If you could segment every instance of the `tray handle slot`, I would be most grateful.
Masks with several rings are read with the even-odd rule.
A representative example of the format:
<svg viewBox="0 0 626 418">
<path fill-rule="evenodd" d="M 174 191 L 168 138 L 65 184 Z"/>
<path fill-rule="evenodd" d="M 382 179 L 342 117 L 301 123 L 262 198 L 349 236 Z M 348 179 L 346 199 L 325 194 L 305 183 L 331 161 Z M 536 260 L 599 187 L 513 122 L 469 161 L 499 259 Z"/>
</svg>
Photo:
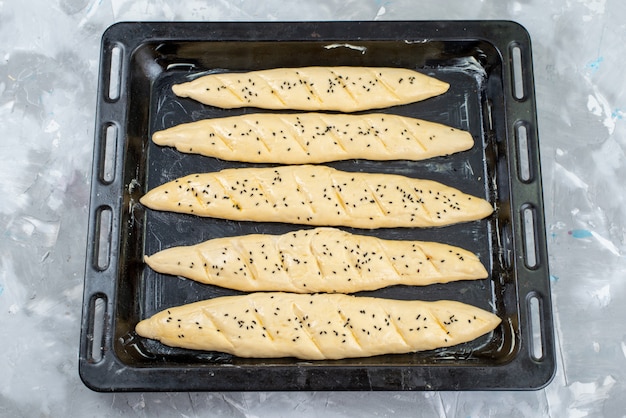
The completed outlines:
<svg viewBox="0 0 626 418">
<path fill-rule="evenodd" d="M 100 154 L 99 169 L 99 179 L 102 183 L 107 185 L 112 183 L 115 177 L 115 169 L 117 146 L 119 131 L 118 125 L 114 123 L 106 123 L 102 129 L 102 134 L 104 138 L 102 142 L 102 149 Z"/>
<path fill-rule="evenodd" d="M 529 131 L 528 123 L 524 121 L 518 121 L 515 126 L 515 136 L 517 145 L 518 157 L 518 174 L 519 178 L 522 182 L 527 183 L 532 181 L 532 175 L 530 158 L 529 139 Z"/>
<path fill-rule="evenodd" d="M 536 269 L 539 265 L 539 259 L 537 251 L 537 233 L 536 210 L 534 206 L 530 204 L 524 204 L 521 209 L 524 249 L 524 259 L 526 267 L 530 269 Z"/>
<path fill-rule="evenodd" d="M 112 209 L 108 206 L 101 206 L 96 211 L 96 218 L 95 223 L 96 227 L 95 242 L 95 249 L 93 253 L 94 258 L 93 265 L 96 270 L 101 271 L 107 270 L 110 264 L 112 231 L 113 222 L 112 215 Z"/>
<path fill-rule="evenodd" d="M 543 325 L 544 319 L 542 314 L 543 302 L 535 292 L 528 294 L 526 302 L 527 302 L 528 318 L 530 329 L 530 333 L 531 341 L 529 345 L 529 349 L 531 358 L 536 361 L 541 361 L 544 357 L 544 344 Z"/>
<path fill-rule="evenodd" d="M 523 63 L 522 48 L 516 43 L 512 43 L 509 48 L 510 50 L 512 78 L 512 85 L 513 95 L 515 99 L 520 100 L 524 100 L 526 97 L 526 93 L 524 77 Z"/>
<path fill-rule="evenodd" d="M 85 336 L 86 340 L 87 354 L 88 361 L 91 363 L 99 363 L 104 357 L 106 319 L 108 314 L 107 299 L 104 294 L 95 294 L 90 299 L 88 307 L 88 317 L 87 332 Z"/>
<path fill-rule="evenodd" d="M 122 47 L 118 44 L 114 44 L 109 51 L 106 62 L 108 62 L 108 85 L 106 89 L 106 96 L 110 101 L 115 102 L 120 98 L 121 92 L 122 59 Z"/>
</svg>

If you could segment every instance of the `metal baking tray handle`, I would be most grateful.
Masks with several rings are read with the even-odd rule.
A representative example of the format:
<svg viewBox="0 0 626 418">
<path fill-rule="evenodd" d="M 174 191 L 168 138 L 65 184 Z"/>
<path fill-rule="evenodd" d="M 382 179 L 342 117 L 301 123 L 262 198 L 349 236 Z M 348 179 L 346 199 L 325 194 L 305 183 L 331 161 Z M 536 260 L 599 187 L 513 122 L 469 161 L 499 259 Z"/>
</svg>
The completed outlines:
<svg viewBox="0 0 626 418">
<path fill-rule="evenodd" d="M 544 210 L 538 137 L 538 128 L 536 124 L 536 106 L 532 68 L 532 51 L 530 39 L 527 32 L 520 27 L 519 41 L 512 41 L 505 50 L 508 56 L 504 64 L 509 66 L 511 84 L 505 87 L 505 94 L 509 94 L 513 100 L 507 100 L 506 115 L 517 115 L 517 119 L 509 121 L 507 132 L 512 141 L 507 149 L 508 159 L 515 166 L 510 168 L 510 172 L 517 174 L 510 177 L 511 188 L 516 190 L 511 199 L 511 204 L 517 216 L 512 222 L 516 259 L 518 278 L 517 282 L 519 297 L 519 318 L 523 332 L 528 338 L 522 340 L 520 344 L 529 367 L 545 362 L 543 370 L 551 375 L 540 373 L 535 377 L 547 384 L 553 377 L 555 360 L 550 289 L 545 277 L 549 277 L 545 219 L 542 215 Z"/>
<path fill-rule="evenodd" d="M 128 49 L 120 42 L 110 43 L 103 37 L 101 59 L 100 90 L 97 120 L 99 124 L 95 127 L 96 143 L 101 145 L 94 147 L 92 181 L 98 184 L 97 192 L 92 192 L 91 200 L 85 275 L 90 279 L 85 281 L 84 300 L 89 302 L 84 305 L 80 346 L 81 369 L 80 374 L 86 383 L 91 380 L 84 374 L 97 373 L 98 365 L 104 362 L 106 356 L 113 356 L 111 348 L 113 344 L 110 330 L 114 329 L 114 313 L 115 282 L 110 280 L 110 272 L 118 268 L 116 254 L 119 247 L 119 240 L 114 231 L 119 230 L 120 212 L 123 198 L 120 194 L 122 177 L 122 157 L 117 145 L 123 143 L 124 130 L 120 127 L 125 126 L 125 104 L 123 99 L 126 94 L 126 87 L 121 76 L 129 59 Z"/>
</svg>

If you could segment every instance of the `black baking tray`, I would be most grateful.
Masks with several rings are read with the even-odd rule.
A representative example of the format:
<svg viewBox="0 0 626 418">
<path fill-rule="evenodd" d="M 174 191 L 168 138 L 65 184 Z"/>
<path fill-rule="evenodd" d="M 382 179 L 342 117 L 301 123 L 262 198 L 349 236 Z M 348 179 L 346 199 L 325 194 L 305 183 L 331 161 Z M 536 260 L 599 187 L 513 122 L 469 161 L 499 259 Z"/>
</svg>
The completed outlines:
<svg viewBox="0 0 626 418">
<path fill-rule="evenodd" d="M 555 372 L 555 358 L 530 39 L 523 26 L 507 21 L 414 21 L 352 22 L 208 23 L 118 23 L 103 34 L 99 87 L 79 369 L 84 384 L 97 391 L 296 390 L 455 390 L 538 389 L 548 384 Z M 460 246 L 477 253 L 489 272 L 489 279 L 419 287 L 395 286 L 362 294 L 401 299 L 454 299 L 495 312 L 503 322 L 494 332 L 456 347 L 417 353 L 331 361 L 303 361 L 295 359 L 244 359 L 225 354 L 171 348 L 135 335 L 136 322 L 167 307 L 239 292 L 156 273 L 143 265 L 142 256 L 171 246 L 192 244 L 211 238 L 258 232 L 281 233 L 305 226 L 274 223 L 238 222 L 150 211 L 137 202 L 146 191 L 162 183 L 190 173 L 251 165 L 180 153 L 174 149 L 155 146 L 149 139 L 154 131 L 197 119 L 242 114 L 260 109 L 219 109 L 173 96 L 170 86 L 205 72 L 250 70 L 313 65 L 386 66 L 412 68 L 451 83 L 447 94 L 421 102 L 380 111 L 427 119 L 470 131 L 477 144 L 469 151 L 425 161 L 378 162 L 351 160 L 328 164 L 342 170 L 396 173 L 440 181 L 491 201 L 496 211 L 488 219 L 440 228 L 410 229 L 346 230 L 392 239 L 434 240 Z"/>
</svg>

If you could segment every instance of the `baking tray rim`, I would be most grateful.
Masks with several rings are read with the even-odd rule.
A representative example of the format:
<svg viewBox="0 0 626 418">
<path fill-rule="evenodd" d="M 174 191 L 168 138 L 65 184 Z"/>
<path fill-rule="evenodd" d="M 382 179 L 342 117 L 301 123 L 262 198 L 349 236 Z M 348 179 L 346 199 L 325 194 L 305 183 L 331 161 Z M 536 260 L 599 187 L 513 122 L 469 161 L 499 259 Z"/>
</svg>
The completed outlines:
<svg viewBox="0 0 626 418">
<path fill-rule="evenodd" d="M 147 23 L 137 22 L 121 22 L 113 25 L 108 29 L 103 36 L 103 42 L 104 44 L 105 37 L 113 31 L 126 28 L 130 25 L 153 26 L 157 27 L 160 26 L 165 25 L 173 27 L 180 25 L 189 27 L 199 25 L 207 27 L 214 26 L 227 25 L 231 24 L 236 25 L 246 24 L 257 25 L 257 24 L 269 27 L 286 23 L 293 24 L 323 25 L 336 24 L 342 22 L 224 22 L 214 23 L 192 22 L 151 22 Z M 387 21 L 383 22 L 348 22 L 353 24 L 358 23 L 369 25 L 380 24 L 384 25 L 403 24 L 416 24 L 433 25 L 441 24 L 441 22 L 429 21 L 416 22 L 414 21 L 399 21 L 395 22 L 391 21 Z M 462 25 L 468 26 L 493 24 L 494 21 L 449 21 L 444 24 L 457 26 Z M 138 39 L 130 54 L 133 55 L 140 46 L 149 42 L 155 42 L 159 41 L 158 37 L 155 38 L 139 40 Z M 81 360 L 80 365 L 81 377 L 87 377 L 84 366 L 90 362 L 85 360 L 84 355 L 81 354 Z M 463 40 L 480 39 L 495 46 L 496 50 L 501 52 L 499 47 L 485 36 L 477 36 Z M 554 375 L 554 367 L 552 367 L 552 374 L 539 386 L 532 388 L 535 389 L 546 386 Z M 448 36 L 441 35 L 436 37 L 431 37 L 425 41 L 439 40 L 443 38 L 447 39 L 451 38 Z M 390 368 L 395 369 L 395 366 L 383 365 L 378 366 L 368 365 L 367 368 Z M 545 304 L 550 304 L 549 293 L 541 295 Z M 528 34 L 519 24 L 509 21 L 496 21 L 498 22 L 506 24 L 513 24 L 523 29 L 524 33 Z M 440 365 L 419 365 L 414 367 L 423 368 L 433 367 L 436 368 L 443 367 Z M 85 295 L 92 299 L 96 293 L 90 292 L 87 296 L 88 287 L 87 285 L 85 288 Z M 370 40 L 374 41 L 381 40 L 392 40 L 390 39 L 379 39 L 374 36 L 374 37 L 366 39 L 362 38 L 358 39 Z M 84 379 L 86 385 L 96 390 L 101 390 L 88 382 Z M 90 269 L 89 265 L 91 256 L 88 253 L 86 270 Z M 363 366 L 354 365 L 356 366 L 345 366 L 351 368 L 358 368 Z M 543 207 L 536 208 L 543 214 Z M 92 227 L 90 225 L 90 236 L 93 237 L 92 230 L 91 232 Z M 273 365 L 272 368 L 279 367 L 284 367 L 280 365 Z M 177 40 L 176 36 L 169 38 L 171 40 Z M 465 364 L 457 367 L 466 368 Z M 95 167 L 95 158 L 94 161 L 94 172 L 97 171 Z M 206 39 L 198 40 L 199 41 L 211 41 Z M 547 351 L 546 355 L 551 355 L 553 354 Z M 334 367 L 344 367 L 344 364 L 340 366 L 331 366 Z M 188 41 L 190 40 L 180 39 L 180 41 Z M 126 368 L 133 369 L 126 364 Z M 160 389 L 150 388 L 150 390 L 158 390 Z M 86 281 L 89 274 L 86 272 Z M 95 193 L 92 187 L 92 195 Z M 81 345 L 83 345 L 83 339 L 81 339 Z M 346 38 L 336 38 L 347 40 Z M 530 93 L 531 98 L 535 98 Z M 324 366 L 314 366 L 317 367 L 326 367 Z M 450 367 L 450 365 L 445 365 L 446 367 Z M 292 366 L 283 366 L 287 368 Z M 139 367 L 138 369 L 143 369 L 143 367 Z M 116 327 L 115 323 L 112 327 Z M 236 368 L 239 366 L 231 366 Z M 168 366 L 165 370 L 169 370 Z M 548 348 L 548 343 L 545 347 Z M 532 121 L 536 124 L 536 121 Z"/>
</svg>

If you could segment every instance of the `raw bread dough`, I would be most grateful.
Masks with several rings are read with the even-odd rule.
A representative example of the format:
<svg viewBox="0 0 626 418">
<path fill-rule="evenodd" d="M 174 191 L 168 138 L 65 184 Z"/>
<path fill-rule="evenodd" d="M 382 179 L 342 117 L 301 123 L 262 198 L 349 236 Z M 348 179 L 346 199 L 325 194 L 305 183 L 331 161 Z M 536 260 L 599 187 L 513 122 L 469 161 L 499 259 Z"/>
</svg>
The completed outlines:
<svg viewBox="0 0 626 418">
<path fill-rule="evenodd" d="M 351 172 L 340 171 L 326 166 L 306 165 L 296 165 L 262 168 L 237 168 L 202 174 L 194 174 L 169 182 L 150 191 L 140 199 L 142 204 L 152 209 L 227 219 L 266 222 L 277 222 L 326 226 L 347 226 L 369 229 L 387 227 L 434 227 L 481 219 L 491 214 L 493 209 L 489 202 L 434 181 L 422 180 L 391 174 Z"/>
<path fill-rule="evenodd" d="M 378 67 L 305 67 L 301 68 L 281 68 L 240 73 L 218 73 L 202 76 L 190 82 L 174 85 L 173 92 L 180 97 L 188 97 L 208 105 L 224 108 L 254 107 L 270 109 L 319 110 L 331 110 L 347 112 L 381 108 L 415 102 L 445 93 L 449 89 L 449 84 L 410 69 Z"/>
<path fill-rule="evenodd" d="M 351 358 L 393 353 L 406 353 L 451 346 L 472 340 L 493 330 L 501 321 L 496 315 L 470 305 L 452 301 L 423 302 L 347 296 L 342 294 L 323 294 L 307 295 L 288 293 L 253 293 L 248 295 L 223 297 L 167 309 L 139 323 L 135 330 L 140 336 L 158 340 L 169 346 L 230 353 L 242 357 L 270 358 L 275 357 L 294 357 L 311 360 Z"/>
<path fill-rule="evenodd" d="M 468 132 L 432 122 L 394 115 L 381 114 L 350 115 L 346 114 L 300 113 L 296 114 L 249 114 L 224 118 L 209 119 L 179 125 L 155 133 L 152 137 L 155 144 L 176 147 L 180 152 L 195 153 L 227 160 L 260 163 L 304 164 L 353 159 L 384 160 L 421 160 L 437 156 L 443 156 L 470 149 L 475 142 Z"/>
<path fill-rule="evenodd" d="M 351 293 L 368 290 L 373 290 L 393 285 L 424 285 L 461 280 L 483 279 L 489 275 L 476 255 L 463 249 L 441 243 L 393 240 L 385 240 L 369 236 L 352 234 L 335 228 L 316 228 L 309 230 L 301 230 L 279 235 L 256 234 L 213 239 L 193 246 L 173 247 L 145 257 L 145 262 L 153 269 L 162 273 L 182 276 L 200 282 L 243 291 L 283 291 L 301 293 L 329 292 L 334 293 Z"/>
</svg>

